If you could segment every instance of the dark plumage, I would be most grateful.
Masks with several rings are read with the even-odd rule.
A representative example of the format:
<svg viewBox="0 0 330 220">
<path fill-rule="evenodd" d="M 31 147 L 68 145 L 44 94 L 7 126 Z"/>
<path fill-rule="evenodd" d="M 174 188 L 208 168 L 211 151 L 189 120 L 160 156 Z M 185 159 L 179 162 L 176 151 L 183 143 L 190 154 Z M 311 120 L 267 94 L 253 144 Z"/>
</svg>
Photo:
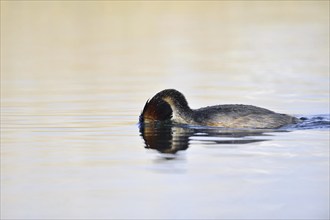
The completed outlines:
<svg viewBox="0 0 330 220">
<path fill-rule="evenodd" d="M 221 105 L 211 106 L 193 110 L 189 106 L 183 94 L 176 90 L 172 89 L 168 89 L 157 93 L 148 103 L 148 100 L 140 116 L 140 122 L 159 120 L 160 121 L 172 119 L 174 122 L 186 124 L 197 125 L 222 127 L 233 128 L 278 128 L 290 124 L 297 123 L 300 119 L 284 114 L 276 113 L 267 109 L 262 108 L 250 105 L 233 104 L 231 105 Z"/>
<path fill-rule="evenodd" d="M 140 123 L 141 122 L 156 121 L 161 121 L 170 120 L 172 116 L 172 110 L 169 104 L 163 100 L 158 96 L 154 96 L 150 101 L 148 99 L 139 118 Z"/>
</svg>

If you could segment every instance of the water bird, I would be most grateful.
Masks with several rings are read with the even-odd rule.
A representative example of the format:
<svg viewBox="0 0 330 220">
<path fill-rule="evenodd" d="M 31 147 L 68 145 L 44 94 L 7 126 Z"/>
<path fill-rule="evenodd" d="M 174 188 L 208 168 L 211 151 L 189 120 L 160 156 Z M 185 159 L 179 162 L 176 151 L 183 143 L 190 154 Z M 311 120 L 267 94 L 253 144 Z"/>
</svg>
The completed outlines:
<svg viewBox="0 0 330 220">
<path fill-rule="evenodd" d="M 257 128 L 268 129 L 279 128 L 286 125 L 298 123 L 300 120 L 296 117 L 285 114 L 277 113 L 273 111 L 263 108 L 251 105 L 235 104 L 229 104 L 210 106 L 197 109 L 191 109 L 184 95 L 180 92 L 174 89 L 165 89 L 165 90 L 158 92 L 152 99 L 147 101 L 139 118 L 140 123 L 145 123 L 159 121 L 169 121 L 180 124 L 184 124 L 202 126 L 206 126 L 230 128 Z"/>
</svg>

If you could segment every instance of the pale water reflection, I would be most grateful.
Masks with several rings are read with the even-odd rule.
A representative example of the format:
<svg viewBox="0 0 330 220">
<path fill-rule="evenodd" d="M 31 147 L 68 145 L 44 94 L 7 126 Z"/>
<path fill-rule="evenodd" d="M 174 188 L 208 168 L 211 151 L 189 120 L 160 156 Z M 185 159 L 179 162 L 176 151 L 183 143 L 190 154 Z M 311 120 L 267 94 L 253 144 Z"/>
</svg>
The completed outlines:
<svg viewBox="0 0 330 220">
<path fill-rule="evenodd" d="M 329 1 L 323 1 L 169 1 L 1 1 L 1 219 L 281 219 L 329 219 Z M 250 104 L 308 119 L 303 124 L 279 130 L 228 130 L 185 126 L 139 127 L 138 118 L 146 100 L 165 88 L 176 88 L 186 95 L 192 108 L 218 104 Z"/>
</svg>

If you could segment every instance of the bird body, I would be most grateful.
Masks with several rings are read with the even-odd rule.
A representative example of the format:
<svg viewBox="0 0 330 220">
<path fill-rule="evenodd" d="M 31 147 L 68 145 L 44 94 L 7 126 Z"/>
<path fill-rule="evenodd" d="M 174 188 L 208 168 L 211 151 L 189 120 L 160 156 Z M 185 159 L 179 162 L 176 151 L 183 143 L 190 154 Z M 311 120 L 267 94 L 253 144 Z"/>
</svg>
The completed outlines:
<svg viewBox="0 0 330 220">
<path fill-rule="evenodd" d="M 293 124 L 299 122 L 299 119 L 289 115 L 277 113 L 267 109 L 250 105 L 234 104 L 218 105 L 195 109 L 190 108 L 183 94 L 176 90 L 172 89 L 168 89 L 157 93 L 148 103 L 148 100 L 140 117 L 141 122 L 157 120 L 161 121 L 166 120 L 171 120 L 176 123 L 193 125 L 210 126 L 232 128 L 278 128 L 289 124 Z"/>
</svg>

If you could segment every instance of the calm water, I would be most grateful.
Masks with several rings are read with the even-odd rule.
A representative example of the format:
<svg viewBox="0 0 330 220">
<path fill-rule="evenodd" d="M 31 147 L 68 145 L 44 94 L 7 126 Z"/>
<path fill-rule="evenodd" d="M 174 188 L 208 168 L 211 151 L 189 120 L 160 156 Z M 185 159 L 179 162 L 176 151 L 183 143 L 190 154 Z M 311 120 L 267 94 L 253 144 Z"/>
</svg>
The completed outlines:
<svg viewBox="0 0 330 220">
<path fill-rule="evenodd" d="M 317 219 L 329 219 L 329 64 L 329 1 L 213 2 L 91 2 L 1 1 L 1 219 Z M 147 99 L 164 88 L 174 88 L 183 92 L 193 108 L 217 104 L 239 103 L 256 105 L 280 112 L 308 118 L 303 124 L 276 130 L 235 130 L 185 126 L 138 127 L 138 117 Z"/>
</svg>

